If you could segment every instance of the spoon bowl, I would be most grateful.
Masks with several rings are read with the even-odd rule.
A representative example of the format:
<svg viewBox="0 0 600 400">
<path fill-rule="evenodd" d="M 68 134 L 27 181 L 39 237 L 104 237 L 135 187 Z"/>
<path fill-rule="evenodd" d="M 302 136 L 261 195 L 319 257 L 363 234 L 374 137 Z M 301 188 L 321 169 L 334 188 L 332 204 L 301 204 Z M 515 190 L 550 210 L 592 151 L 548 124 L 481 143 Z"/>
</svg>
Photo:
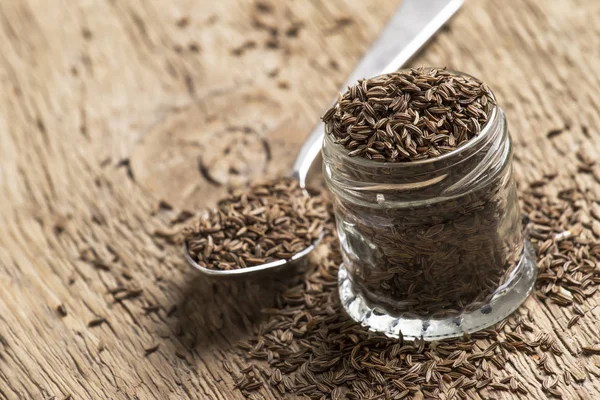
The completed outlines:
<svg viewBox="0 0 600 400">
<path fill-rule="evenodd" d="M 188 263 L 202 273 L 216 279 L 231 279 L 237 277 L 247 277 L 247 274 L 257 275 L 277 274 L 285 270 L 289 272 L 289 268 L 300 269 L 305 266 L 308 259 L 308 255 L 319 245 L 323 238 L 322 233 L 317 240 L 310 246 L 295 254 L 290 259 L 280 259 L 267 263 L 250 267 L 227 270 L 210 269 L 203 266 L 196 262 L 190 254 L 188 248 L 187 243 L 184 243 L 184 256 Z"/>
</svg>

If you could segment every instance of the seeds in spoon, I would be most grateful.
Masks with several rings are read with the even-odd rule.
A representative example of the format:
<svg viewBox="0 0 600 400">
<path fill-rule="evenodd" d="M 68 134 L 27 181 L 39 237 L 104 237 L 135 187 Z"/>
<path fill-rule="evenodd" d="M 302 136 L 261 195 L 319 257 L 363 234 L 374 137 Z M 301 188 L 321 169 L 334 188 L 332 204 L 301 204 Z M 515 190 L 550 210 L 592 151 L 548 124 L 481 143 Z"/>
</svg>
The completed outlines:
<svg viewBox="0 0 600 400">
<path fill-rule="evenodd" d="M 249 189 L 235 191 L 227 198 L 220 201 L 215 209 L 209 211 L 206 216 L 195 221 L 183 231 L 188 250 L 193 259 L 202 266 L 210 269 L 227 270 L 250 267 L 282 259 L 289 259 L 315 242 L 323 233 L 323 222 L 328 216 L 323 200 L 317 192 L 312 191 L 308 193 L 300 187 L 298 181 L 290 178 L 254 184 Z"/>
</svg>

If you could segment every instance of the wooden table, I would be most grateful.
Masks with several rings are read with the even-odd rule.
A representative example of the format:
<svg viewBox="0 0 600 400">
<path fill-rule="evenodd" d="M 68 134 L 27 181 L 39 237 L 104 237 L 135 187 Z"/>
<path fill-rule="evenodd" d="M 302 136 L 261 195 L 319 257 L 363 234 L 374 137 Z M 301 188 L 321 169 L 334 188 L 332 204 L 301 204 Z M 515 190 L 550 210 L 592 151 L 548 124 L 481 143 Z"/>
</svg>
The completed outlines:
<svg viewBox="0 0 600 400">
<path fill-rule="evenodd" d="M 368 44 L 374 39 L 399 1 L 277 1 L 117 0 L 91 1 L 4 0 L 0 2 L 0 371 L 0 399 L 60 399 L 71 393 L 73 399 L 242 399 L 220 361 L 226 358 L 238 362 L 229 349 L 253 323 L 257 308 L 270 302 L 269 291 L 259 284 L 220 285 L 203 280 L 183 262 L 179 250 L 155 238 L 155 230 L 163 230 L 181 209 L 196 210 L 215 203 L 230 185 L 240 185 L 258 177 L 274 177 L 288 172 L 296 151 Z M 588 0 L 471 0 L 413 64 L 447 66 L 474 74 L 490 84 L 507 114 L 515 144 L 517 176 L 522 184 L 559 170 L 554 189 L 571 185 L 576 150 L 583 146 L 596 158 L 600 153 L 598 134 L 600 102 L 600 2 Z M 594 303 L 580 325 L 566 331 L 567 312 L 531 299 L 524 306 L 533 310 L 537 322 L 558 335 L 566 349 L 597 341 L 600 312 Z M 600 380 L 588 378 L 584 384 L 567 388 L 566 399 L 600 399 Z M 537 370 L 517 356 L 509 367 L 520 375 L 537 376 Z M 132 289 L 131 297 L 117 301 L 110 290 L 122 286 Z M 598 191 L 599 186 L 591 176 L 578 176 L 577 181 Z M 567 366 L 596 360 L 563 356 Z M 535 399 L 545 397 L 538 385 L 529 387 Z M 146 356 L 144 349 L 159 343 L 158 351 Z M 260 392 L 268 399 L 278 398 L 274 393 Z M 63 304 L 65 317 L 56 308 Z"/>
</svg>

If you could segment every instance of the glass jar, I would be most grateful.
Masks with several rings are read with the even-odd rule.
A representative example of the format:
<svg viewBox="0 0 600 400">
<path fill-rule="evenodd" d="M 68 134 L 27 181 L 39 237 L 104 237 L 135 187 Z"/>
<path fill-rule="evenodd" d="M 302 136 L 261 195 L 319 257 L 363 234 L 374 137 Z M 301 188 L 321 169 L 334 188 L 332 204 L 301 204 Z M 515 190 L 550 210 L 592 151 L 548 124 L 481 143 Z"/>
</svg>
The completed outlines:
<svg viewBox="0 0 600 400">
<path fill-rule="evenodd" d="M 339 292 L 344 308 L 352 318 L 373 330 L 383 332 L 390 336 L 419 337 L 432 340 L 459 336 L 485 328 L 508 316 L 526 299 L 534 284 L 536 273 L 535 258 L 522 225 L 512 168 L 512 147 L 504 113 L 499 106 L 495 106 L 489 119 L 479 135 L 452 152 L 433 158 L 410 162 L 386 163 L 347 155 L 347 150 L 326 133 L 322 152 L 326 183 L 333 194 L 337 227 L 343 258 L 339 273 Z"/>
</svg>

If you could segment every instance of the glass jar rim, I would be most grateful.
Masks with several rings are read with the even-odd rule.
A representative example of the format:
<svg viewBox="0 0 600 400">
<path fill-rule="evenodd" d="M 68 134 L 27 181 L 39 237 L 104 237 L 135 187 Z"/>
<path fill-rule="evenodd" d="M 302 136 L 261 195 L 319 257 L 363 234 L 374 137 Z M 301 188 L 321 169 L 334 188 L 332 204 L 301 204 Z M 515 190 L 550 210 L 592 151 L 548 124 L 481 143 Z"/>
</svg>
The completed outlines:
<svg viewBox="0 0 600 400">
<path fill-rule="evenodd" d="M 330 150 L 337 155 L 342 157 L 361 167 L 380 167 L 394 169 L 408 168 L 422 166 L 428 166 L 436 163 L 443 162 L 463 152 L 475 147 L 487 137 L 495 124 L 496 119 L 499 113 L 495 94 L 490 90 L 491 97 L 494 99 L 495 103 L 489 118 L 477 136 L 468 141 L 462 146 L 458 147 L 451 151 L 442 155 L 421 160 L 402 162 L 377 161 L 358 156 L 354 157 L 350 157 L 344 147 L 333 141 L 331 134 L 327 133 L 326 128 L 324 134 L 324 141 L 328 141 L 334 146 L 330 146 Z M 459 76 L 466 76 L 482 82 L 479 79 L 470 74 L 452 69 L 445 69 Z M 399 72 L 405 70 L 410 70 L 410 68 L 403 68 L 394 72 Z M 377 77 L 385 74 L 375 76 Z"/>
</svg>

